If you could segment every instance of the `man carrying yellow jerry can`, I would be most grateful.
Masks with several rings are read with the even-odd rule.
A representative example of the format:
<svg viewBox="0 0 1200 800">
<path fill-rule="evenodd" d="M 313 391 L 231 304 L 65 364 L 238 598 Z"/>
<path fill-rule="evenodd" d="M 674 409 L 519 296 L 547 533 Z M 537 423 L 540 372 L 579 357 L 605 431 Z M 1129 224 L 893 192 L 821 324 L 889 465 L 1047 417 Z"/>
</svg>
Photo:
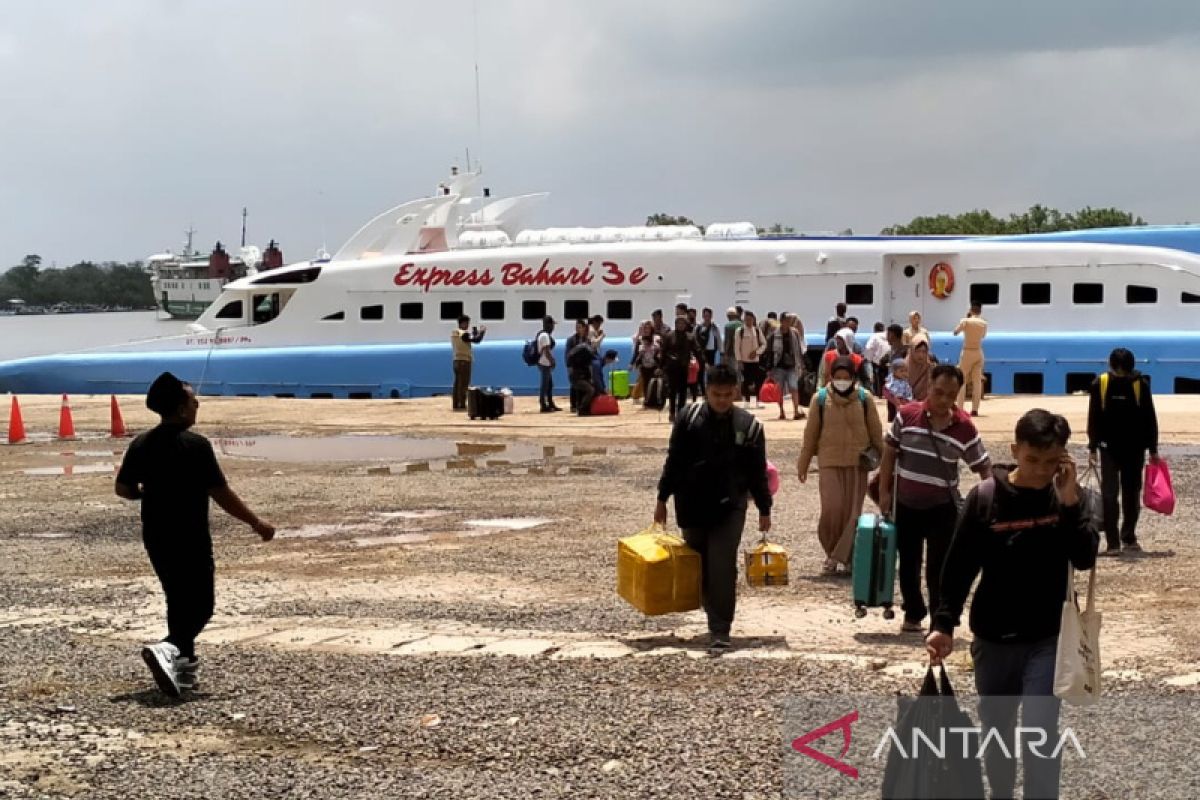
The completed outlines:
<svg viewBox="0 0 1200 800">
<path fill-rule="evenodd" d="M 730 632 L 735 612 L 738 550 L 745 523 L 748 496 L 752 496 L 759 512 L 759 531 L 769 532 L 772 498 L 768 488 L 764 426 L 749 412 L 735 406 L 739 390 L 738 375 L 730 365 L 721 364 L 708 368 L 704 403 L 693 403 L 679 414 L 671 434 L 668 453 L 659 483 L 653 522 L 664 526 L 667 519 L 667 499 L 674 495 L 676 518 L 687 545 L 701 555 L 703 607 L 707 615 L 711 638 L 709 652 L 718 656 L 731 650 Z"/>
</svg>

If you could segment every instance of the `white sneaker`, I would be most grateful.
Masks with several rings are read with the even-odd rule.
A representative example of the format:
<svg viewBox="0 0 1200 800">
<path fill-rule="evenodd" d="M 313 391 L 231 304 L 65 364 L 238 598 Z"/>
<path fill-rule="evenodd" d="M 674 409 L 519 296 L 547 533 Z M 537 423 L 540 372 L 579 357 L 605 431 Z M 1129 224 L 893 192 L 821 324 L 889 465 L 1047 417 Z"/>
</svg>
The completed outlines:
<svg viewBox="0 0 1200 800">
<path fill-rule="evenodd" d="M 178 699 L 181 695 L 180 687 L 176 675 L 175 663 L 180 655 L 178 648 L 167 642 L 159 642 L 154 644 L 143 646 L 141 653 L 143 660 L 149 668 L 160 690 L 169 696 Z"/>
<path fill-rule="evenodd" d="M 198 668 L 199 662 L 197 657 L 189 658 L 180 657 L 175 659 L 174 664 L 176 682 L 181 691 L 197 691 L 199 687 L 198 678 Z"/>
</svg>

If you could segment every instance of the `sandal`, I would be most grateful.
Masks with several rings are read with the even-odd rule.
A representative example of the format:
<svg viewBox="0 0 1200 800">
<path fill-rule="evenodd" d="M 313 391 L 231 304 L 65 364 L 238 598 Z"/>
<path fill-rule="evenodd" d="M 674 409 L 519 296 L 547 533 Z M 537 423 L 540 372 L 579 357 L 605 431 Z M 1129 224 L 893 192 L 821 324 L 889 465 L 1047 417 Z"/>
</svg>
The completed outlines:
<svg viewBox="0 0 1200 800">
<path fill-rule="evenodd" d="M 821 572 L 822 575 L 837 575 L 839 563 L 832 559 L 826 559 L 822 567 Z"/>
</svg>

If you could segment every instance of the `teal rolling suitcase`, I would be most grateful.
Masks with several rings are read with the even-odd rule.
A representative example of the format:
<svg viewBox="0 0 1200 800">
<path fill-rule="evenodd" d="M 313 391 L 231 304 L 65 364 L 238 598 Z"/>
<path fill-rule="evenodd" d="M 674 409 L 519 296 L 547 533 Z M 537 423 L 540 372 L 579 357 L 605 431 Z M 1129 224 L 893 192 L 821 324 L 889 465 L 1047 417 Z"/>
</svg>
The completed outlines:
<svg viewBox="0 0 1200 800">
<path fill-rule="evenodd" d="M 880 515 L 865 513 L 859 517 L 855 537 L 852 571 L 854 604 L 856 617 L 863 618 L 870 607 L 882 607 L 884 619 L 894 619 L 893 600 L 897 560 L 897 538 L 894 523 Z"/>
</svg>

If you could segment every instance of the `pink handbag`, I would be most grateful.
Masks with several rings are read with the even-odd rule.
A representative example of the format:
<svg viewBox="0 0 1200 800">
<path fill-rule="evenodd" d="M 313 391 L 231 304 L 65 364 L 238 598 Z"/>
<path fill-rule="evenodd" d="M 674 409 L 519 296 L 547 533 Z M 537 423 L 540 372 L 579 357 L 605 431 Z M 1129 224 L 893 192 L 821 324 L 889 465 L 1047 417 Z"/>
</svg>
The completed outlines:
<svg viewBox="0 0 1200 800">
<path fill-rule="evenodd" d="M 777 468 L 772 462 L 768 461 L 766 466 L 768 483 L 768 488 L 771 495 L 775 495 L 780 487 L 780 476 Z"/>
<path fill-rule="evenodd" d="M 1143 497 L 1143 506 L 1163 515 L 1171 515 L 1175 509 L 1176 500 L 1171 481 L 1170 470 L 1165 460 L 1159 458 L 1148 463 L 1145 469 Z"/>
</svg>

